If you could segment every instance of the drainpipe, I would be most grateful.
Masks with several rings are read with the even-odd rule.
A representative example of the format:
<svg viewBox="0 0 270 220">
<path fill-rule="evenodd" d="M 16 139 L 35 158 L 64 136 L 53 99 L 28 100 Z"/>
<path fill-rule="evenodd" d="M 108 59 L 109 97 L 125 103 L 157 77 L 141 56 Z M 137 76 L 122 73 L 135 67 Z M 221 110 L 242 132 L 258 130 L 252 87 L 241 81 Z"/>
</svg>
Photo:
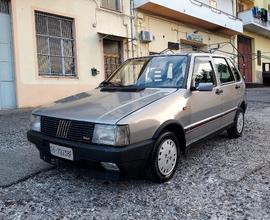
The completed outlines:
<svg viewBox="0 0 270 220">
<path fill-rule="evenodd" d="M 98 0 L 92 0 L 94 1 L 96 5 L 95 12 L 95 20 L 93 24 L 92 22 L 92 27 L 95 28 L 96 28 L 97 24 L 97 9 L 101 8 L 100 7 L 100 5 L 98 1 Z"/>
<path fill-rule="evenodd" d="M 132 53 L 132 57 L 133 59 L 135 54 L 134 47 L 134 25 L 135 11 L 134 0 L 130 0 L 130 22 L 131 28 L 130 26 L 131 30 L 131 47 Z"/>
<path fill-rule="evenodd" d="M 238 17 L 237 4 L 237 0 L 232 0 L 232 8 L 233 16 Z M 233 42 L 231 43 L 235 44 L 233 45 L 237 47 L 237 36 L 233 36 Z M 235 48 L 233 46 L 233 53 L 236 53 L 237 52 Z"/>
</svg>

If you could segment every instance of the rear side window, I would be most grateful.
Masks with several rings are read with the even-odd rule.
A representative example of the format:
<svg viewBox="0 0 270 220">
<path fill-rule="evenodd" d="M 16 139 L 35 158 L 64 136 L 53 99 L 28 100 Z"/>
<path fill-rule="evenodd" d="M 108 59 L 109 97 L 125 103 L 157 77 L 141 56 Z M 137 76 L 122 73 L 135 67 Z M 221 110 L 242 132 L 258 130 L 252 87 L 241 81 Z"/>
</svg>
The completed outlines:
<svg viewBox="0 0 270 220">
<path fill-rule="evenodd" d="M 219 75 L 220 81 L 222 84 L 234 82 L 235 80 L 234 76 L 228 64 L 225 59 L 226 58 L 213 58 L 214 60 L 215 65 Z"/>
<path fill-rule="evenodd" d="M 237 82 L 241 81 L 241 77 L 239 72 L 233 63 L 230 59 L 227 59 L 229 65 L 234 74 L 237 81 Z"/>
<path fill-rule="evenodd" d="M 192 82 L 192 86 L 196 87 L 200 84 L 198 83 L 213 83 L 213 85 L 216 85 L 215 74 L 213 69 L 212 64 L 208 57 L 195 57 L 194 63 L 193 76 Z"/>
</svg>

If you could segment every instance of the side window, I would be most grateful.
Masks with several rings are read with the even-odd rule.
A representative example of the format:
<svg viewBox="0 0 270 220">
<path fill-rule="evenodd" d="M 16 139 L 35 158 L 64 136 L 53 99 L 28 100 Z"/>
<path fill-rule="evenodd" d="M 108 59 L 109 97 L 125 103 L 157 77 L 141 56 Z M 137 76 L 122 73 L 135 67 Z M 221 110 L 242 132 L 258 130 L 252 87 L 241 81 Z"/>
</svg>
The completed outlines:
<svg viewBox="0 0 270 220">
<path fill-rule="evenodd" d="M 228 63 L 230 67 L 234 74 L 237 81 L 237 82 L 241 81 L 241 77 L 239 71 L 238 70 L 230 59 L 228 59 Z"/>
<path fill-rule="evenodd" d="M 195 57 L 194 64 L 193 75 L 192 82 L 192 86 L 196 87 L 200 84 L 198 83 L 213 83 L 213 85 L 216 85 L 215 74 L 213 69 L 212 64 L 208 57 Z"/>
<path fill-rule="evenodd" d="M 226 58 L 213 58 L 215 63 L 215 65 L 219 75 L 221 84 L 223 84 L 233 82 L 235 81 L 234 76 L 225 59 Z"/>
<path fill-rule="evenodd" d="M 101 5 L 103 8 L 110 9 L 116 11 L 120 11 L 120 0 L 101 0 Z"/>
</svg>

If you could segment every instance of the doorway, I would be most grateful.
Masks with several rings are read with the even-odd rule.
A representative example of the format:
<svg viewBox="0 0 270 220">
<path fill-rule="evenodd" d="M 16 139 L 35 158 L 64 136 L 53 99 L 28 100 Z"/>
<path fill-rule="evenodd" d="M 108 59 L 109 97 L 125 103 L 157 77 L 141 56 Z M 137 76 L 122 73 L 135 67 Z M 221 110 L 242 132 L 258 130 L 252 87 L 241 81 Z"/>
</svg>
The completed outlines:
<svg viewBox="0 0 270 220">
<path fill-rule="evenodd" d="M 0 109 L 11 109 L 16 107 L 15 80 L 14 72 L 13 67 L 12 42 L 11 25 L 11 19 L 9 6 L 10 2 L 7 0 L 0 0 L 0 57 Z"/>
<path fill-rule="evenodd" d="M 243 36 L 238 36 L 238 47 L 239 53 L 240 53 L 238 58 L 239 68 L 240 72 L 245 76 L 245 81 L 248 82 L 252 82 L 252 50 L 251 39 Z M 243 59 L 241 55 L 243 55 L 244 59 L 243 61 Z"/>
<path fill-rule="evenodd" d="M 103 39 L 103 45 L 104 61 L 105 79 L 106 79 L 121 65 L 122 61 L 122 48 L 123 42 L 119 40 Z"/>
</svg>

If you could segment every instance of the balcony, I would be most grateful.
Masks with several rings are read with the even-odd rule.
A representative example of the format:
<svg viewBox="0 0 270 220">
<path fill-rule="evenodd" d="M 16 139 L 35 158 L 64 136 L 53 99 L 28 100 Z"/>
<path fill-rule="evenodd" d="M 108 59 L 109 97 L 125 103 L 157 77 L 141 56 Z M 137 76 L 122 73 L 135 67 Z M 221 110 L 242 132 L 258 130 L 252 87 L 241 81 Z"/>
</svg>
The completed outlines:
<svg viewBox="0 0 270 220">
<path fill-rule="evenodd" d="M 135 0 L 135 7 L 139 10 L 152 14 L 179 21 L 202 27 L 209 30 L 214 31 L 220 32 L 231 36 L 243 32 L 243 25 L 241 20 L 228 13 L 222 11 L 218 9 L 212 7 L 197 0 L 141 0 Z"/>
<path fill-rule="evenodd" d="M 249 10 L 242 12 L 239 13 L 238 17 L 243 21 L 244 29 L 267 37 L 270 37 L 270 21 L 262 21 L 264 20 L 260 18 L 253 14 L 253 12 L 251 8 L 250 10 Z"/>
</svg>

